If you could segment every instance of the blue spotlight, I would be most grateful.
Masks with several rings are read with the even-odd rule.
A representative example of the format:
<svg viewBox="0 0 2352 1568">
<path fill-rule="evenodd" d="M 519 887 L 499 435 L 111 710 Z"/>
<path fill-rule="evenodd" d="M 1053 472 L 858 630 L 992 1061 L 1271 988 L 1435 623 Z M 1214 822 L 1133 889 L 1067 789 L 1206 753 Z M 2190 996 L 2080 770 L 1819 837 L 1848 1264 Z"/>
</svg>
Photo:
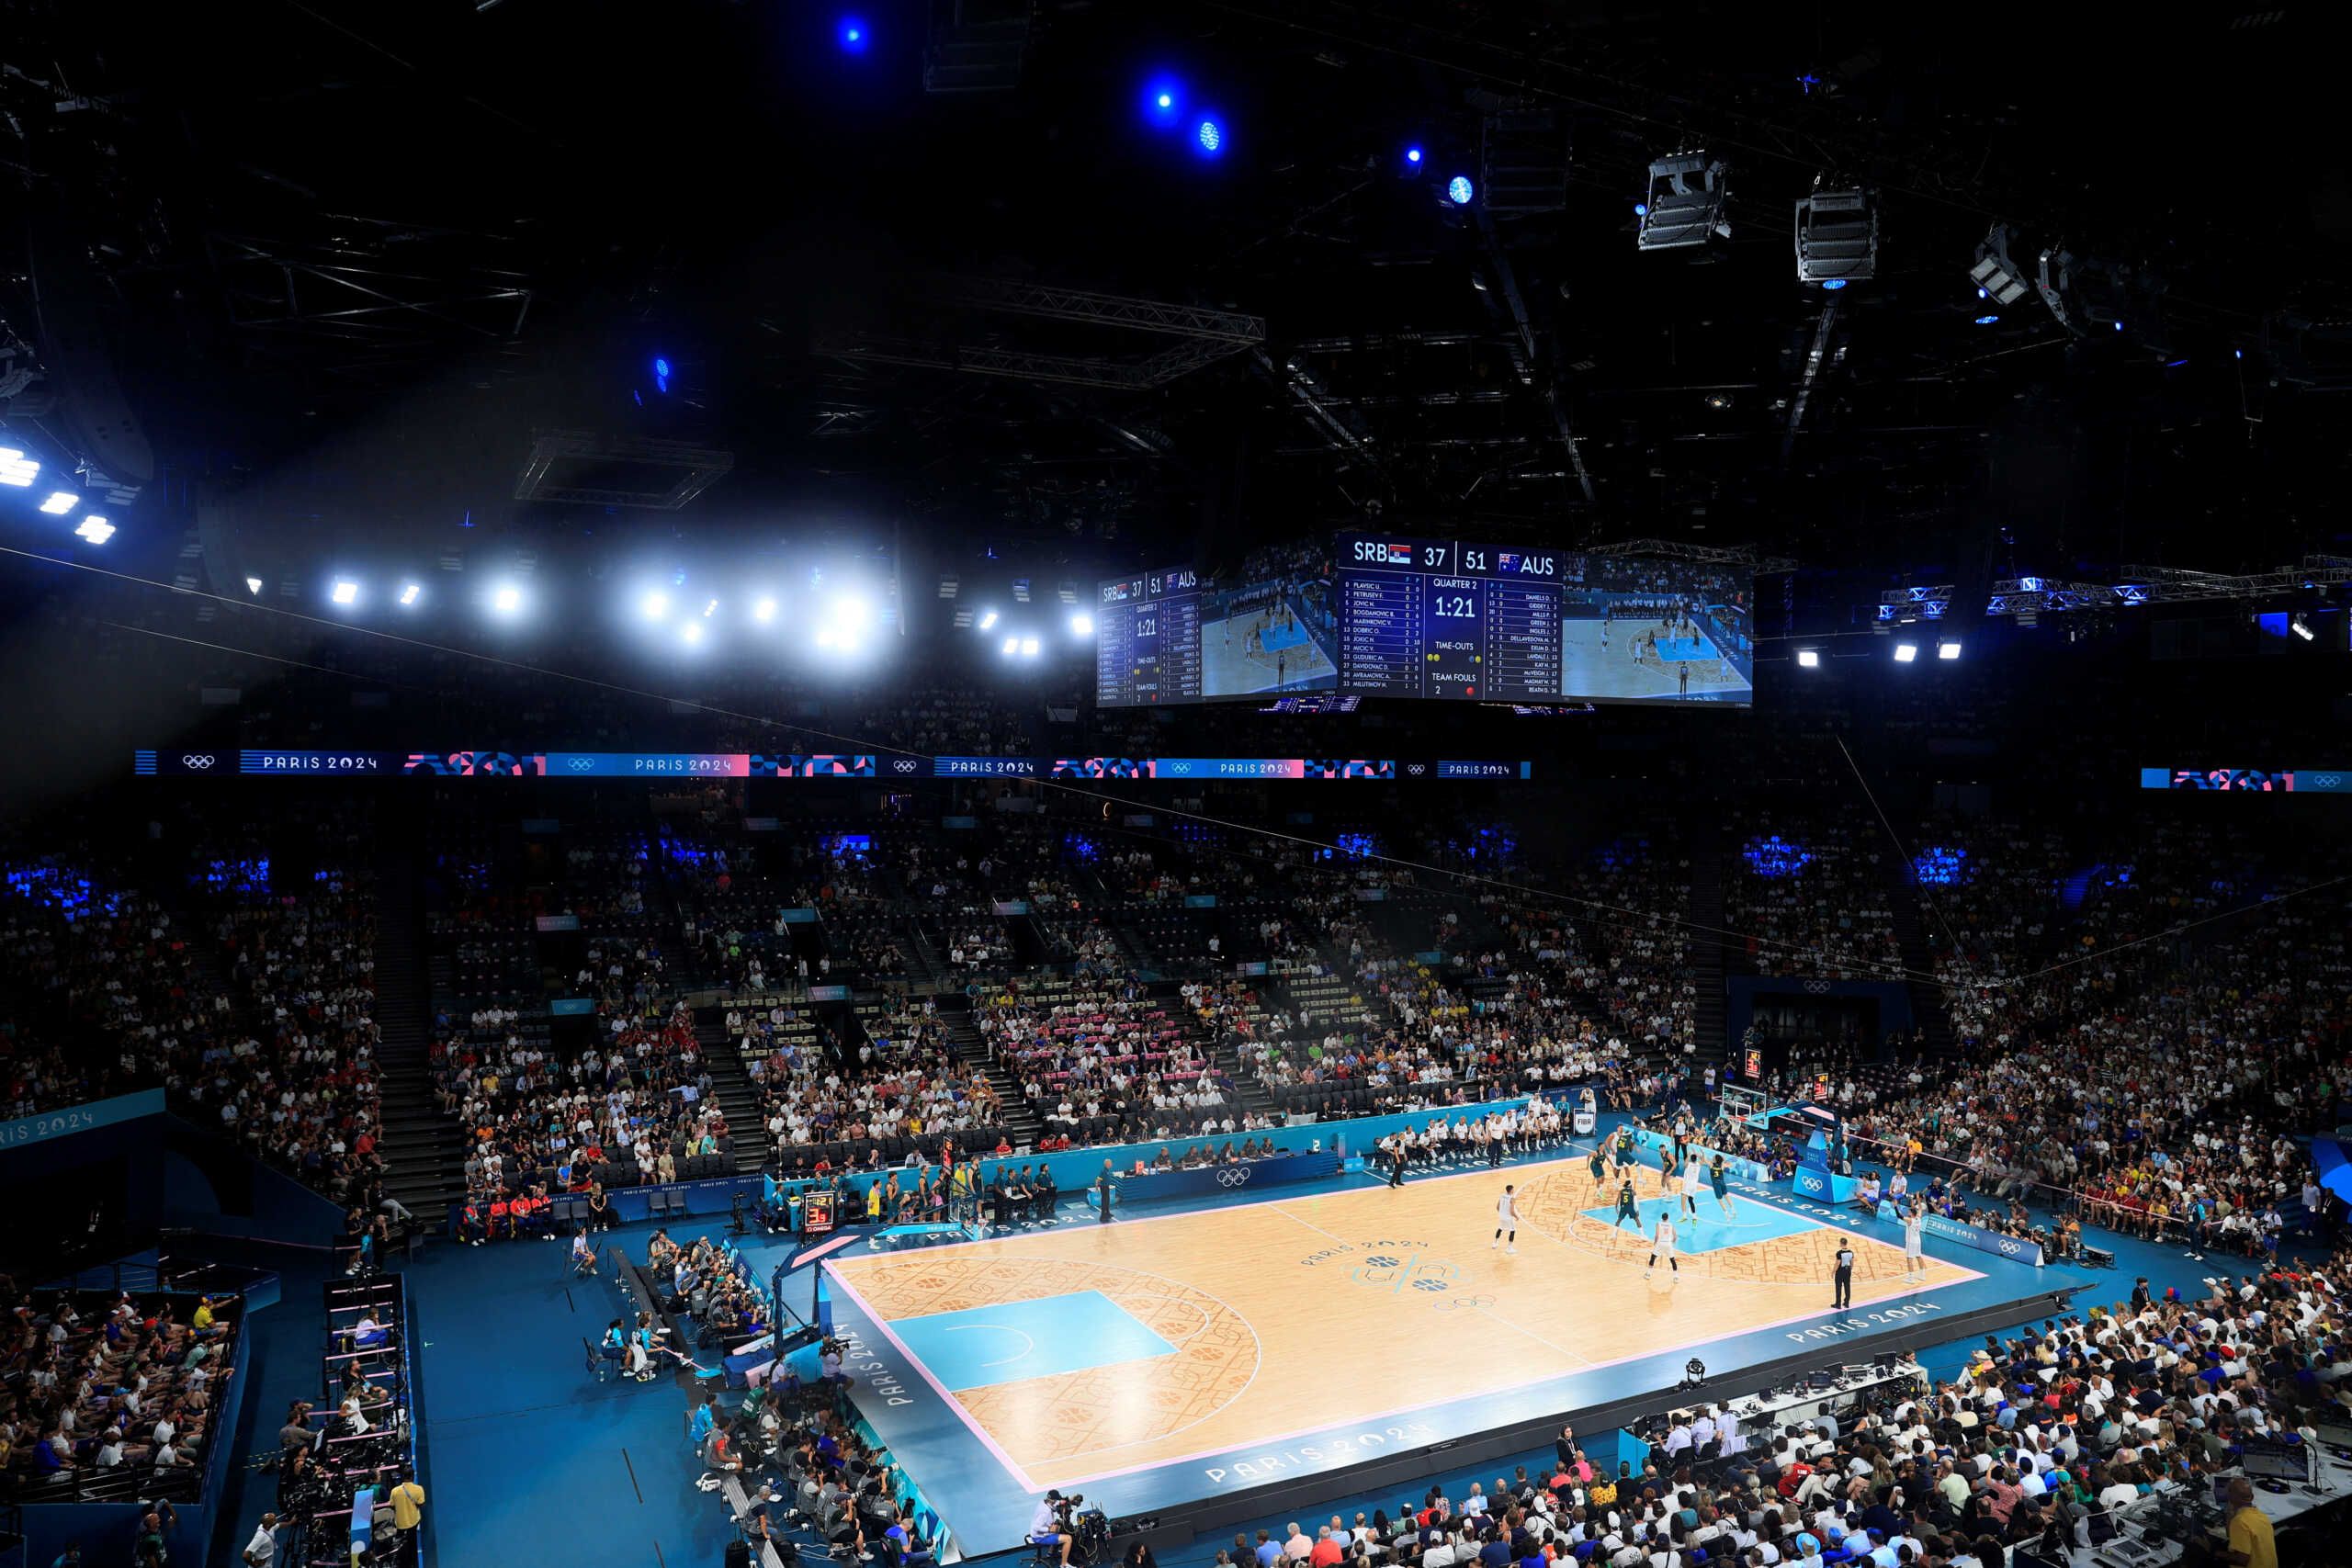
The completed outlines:
<svg viewBox="0 0 2352 1568">
<path fill-rule="evenodd" d="M 657 357 L 651 362 L 658 391 L 666 394 L 672 371 L 670 362 L 664 357 Z"/>
<path fill-rule="evenodd" d="M 1638 217 L 1645 217 L 1649 210 L 1647 204 L 1644 203 L 1636 203 L 1634 208 L 1634 214 Z"/>
<path fill-rule="evenodd" d="M 1822 288 L 1826 290 L 1837 290 L 1841 289 L 1847 286 L 1847 280 L 1842 278 L 1832 278 L 1822 281 Z"/>
<path fill-rule="evenodd" d="M 865 52 L 870 39 L 869 30 L 860 17 L 850 17 L 842 18 L 838 29 L 839 45 L 845 52 L 859 53 Z"/>
<path fill-rule="evenodd" d="M 1976 325 L 1996 324 L 2001 319 L 1996 314 L 1986 314 L 1974 319 Z"/>
<path fill-rule="evenodd" d="M 1225 130 L 1216 118 L 1204 118 L 1197 124 L 1194 134 L 1197 147 L 1204 156 L 1221 155 L 1227 137 Z"/>
<path fill-rule="evenodd" d="M 1422 163 L 1424 155 L 1422 150 L 1418 147 L 1408 147 L 1406 152 L 1406 161 L 1409 164 L 1417 165 Z"/>
<path fill-rule="evenodd" d="M 1468 176 L 1457 175 L 1449 180 L 1446 189 L 1447 198 L 1455 206 L 1468 206 L 1475 196 L 1475 187 Z"/>
<path fill-rule="evenodd" d="M 1147 84 L 1144 95 L 1144 107 L 1147 118 L 1156 126 L 1165 128 L 1175 125 L 1181 118 L 1182 98 L 1181 85 L 1170 79 L 1159 79 Z"/>
</svg>

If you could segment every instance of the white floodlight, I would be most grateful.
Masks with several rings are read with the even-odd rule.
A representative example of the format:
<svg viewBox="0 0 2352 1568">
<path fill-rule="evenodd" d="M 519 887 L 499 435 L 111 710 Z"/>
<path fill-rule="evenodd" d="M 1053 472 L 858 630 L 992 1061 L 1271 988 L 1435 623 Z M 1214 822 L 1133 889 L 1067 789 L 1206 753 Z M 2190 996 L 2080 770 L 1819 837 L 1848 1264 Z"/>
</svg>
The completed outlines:
<svg viewBox="0 0 2352 1568">
<path fill-rule="evenodd" d="M 1893 657 L 1896 662 L 1909 663 L 1915 660 L 1919 649 L 1916 643 L 1906 641 L 1896 644 L 1893 651 Z"/>
<path fill-rule="evenodd" d="M 1000 617 L 997 611 L 990 609 L 984 612 L 978 623 L 978 629 L 982 632 L 986 632 L 993 628 Z"/>
<path fill-rule="evenodd" d="M 639 599 L 639 606 L 640 615 L 648 620 L 659 621 L 665 617 L 669 609 L 669 595 L 662 590 L 656 589 L 646 592 Z"/>
<path fill-rule="evenodd" d="M 1848 281 L 1873 277 L 1879 226 L 1874 197 L 1866 187 L 1840 190 L 1818 190 L 1795 203 L 1794 237 L 1797 278 L 1802 282 L 1841 288 Z"/>
<path fill-rule="evenodd" d="M 410 582 L 404 585 L 399 596 L 398 602 L 402 607 L 411 608 L 414 607 L 421 598 L 422 591 L 420 583 Z"/>
<path fill-rule="evenodd" d="M 1820 663 L 1820 656 L 1817 650 L 1810 649 L 1797 650 L 1796 661 L 1800 668 L 1810 669 L 1817 668 Z"/>
<path fill-rule="evenodd" d="M 1724 162 L 1701 152 L 1654 160 L 1649 166 L 1649 184 L 1645 201 L 1638 209 L 1637 247 L 1645 251 L 1702 245 L 1712 236 L 1730 237 L 1731 227 L 1724 217 L 1728 167 Z"/>
<path fill-rule="evenodd" d="M 50 515 L 62 515 L 69 512 L 79 503 L 80 497 L 73 492 L 62 491 L 56 491 L 40 504 L 40 511 Z"/>
<path fill-rule="evenodd" d="M 74 530 L 75 535 L 95 545 L 103 545 L 117 530 L 105 516 L 89 513 Z"/>
<path fill-rule="evenodd" d="M 2008 244 L 2015 232 L 2009 225 L 1995 222 L 1984 240 L 1977 245 L 1969 276 L 1983 296 L 2004 309 L 2018 302 L 2030 291 L 2031 282 L 2009 256 Z"/>
<path fill-rule="evenodd" d="M 350 580 L 337 580 L 333 586 L 330 596 L 334 604 L 345 606 L 355 604 L 359 592 L 358 583 Z"/>
<path fill-rule="evenodd" d="M 1939 641 L 1938 649 L 1938 658 L 1941 660 L 1956 660 L 1961 657 L 1962 646 L 1960 641 L 1951 638 Z"/>
<path fill-rule="evenodd" d="M 1083 612 L 1073 614 L 1069 620 L 1069 628 L 1073 635 L 1081 638 L 1093 635 L 1094 624 L 1091 615 Z"/>
<path fill-rule="evenodd" d="M 38 475 L 41 465 L 17 449 L 0 447 L 0 483 L 20 488 L 28 487 Z"/>
</svg>

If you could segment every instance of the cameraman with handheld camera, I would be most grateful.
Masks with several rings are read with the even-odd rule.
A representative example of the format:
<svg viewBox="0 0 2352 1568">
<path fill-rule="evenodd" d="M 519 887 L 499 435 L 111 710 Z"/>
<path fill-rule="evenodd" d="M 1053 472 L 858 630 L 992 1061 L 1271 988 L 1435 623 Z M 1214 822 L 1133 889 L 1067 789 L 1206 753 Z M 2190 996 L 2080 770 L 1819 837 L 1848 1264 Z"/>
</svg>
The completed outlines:
<svg viewBox="0 0 2352 1568">
<path fill-rule="evenodd" d="M 1066 1500 L 1057 1490 L 1049 1490 L 1039 1501 L 1033 1514 L 1027 1539 L 1034 1545 L 1052 1544 L 1057 1547 L 1060 1563 L 1067 1568 L 1076 1537 L 1070 1516 L 1076 1499 Z"/>
</svg>

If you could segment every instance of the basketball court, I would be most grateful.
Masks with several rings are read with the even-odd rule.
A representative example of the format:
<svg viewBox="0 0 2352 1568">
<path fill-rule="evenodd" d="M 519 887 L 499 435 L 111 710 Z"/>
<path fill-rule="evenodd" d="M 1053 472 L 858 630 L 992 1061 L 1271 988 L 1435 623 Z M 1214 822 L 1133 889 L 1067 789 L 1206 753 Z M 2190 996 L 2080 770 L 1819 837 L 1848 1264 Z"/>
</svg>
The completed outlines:
<svg viewBox="0 0 2352 1568">
<path fill-rule="evenodd" d="M 1336 684 L 1336 668 L 1289 608 L 1275 603 L 1217 620 L 1204 620 L 1201 629 L 1204 694 L 1214 696 L 1328 688 Z"/>
<path fill-rule="evenodd" d="M 1752 692 L 1752 684 L 1704 631 L 1673 626 L 1661 620 L 1623 615 L 1611 620 L 1571 616 L 1562 620 L 1562 691 L 1572 694 L 1623 699 L 1745 700 Z M 1655 654 L 1647 651 L 1647 638 L 1656 638 Z"/>
<path fill-rule="evenodd" d="M 1655 1168 L 1636 1171 L 1645 1232 L 1611 1227 L 1615 1181 L 1600 1192 L 1577 1159 L 1413 1180 L 1398 1190 L 1370 1183 L 1247 1205 L 1060 1228 L 899 1256 L 846 1256 L 826 1263 L 837 1321 L 854 1338 L 853 1375 L 890 1387 L 859 1402 L 971 1554 L 1017 1543 L 1030 1496 L 1048 1487 L 1081 1491 L 1116 1516 L 1176 1507 L 1672 1386 L 1693 1354 L 1728 1371 L 1929 1322 L 1940 1335 L 1972 1308 L 2018 1299 L 2034 1272 L 1971 1253 L 1971 1266 L 1931 1256 L 1924 1282 L 1905 1283 L 1899 1246 L 1737 1190 L 1727 1214 L 1710 1191 L 1696 1220 L 1680 1219 L 1679 1273 L 1644 1278 L 1656 1218 L 1666 1204 Z M 1516 1256 L 1492 1249 L 1496 1201 L 1506 1180 L 1517 1181 L 1521 1226 Z M 1842 1239 L 1857 1253 L 1851 1310 L 1832 1312 L 1832 1258 Z"/>
</svg>

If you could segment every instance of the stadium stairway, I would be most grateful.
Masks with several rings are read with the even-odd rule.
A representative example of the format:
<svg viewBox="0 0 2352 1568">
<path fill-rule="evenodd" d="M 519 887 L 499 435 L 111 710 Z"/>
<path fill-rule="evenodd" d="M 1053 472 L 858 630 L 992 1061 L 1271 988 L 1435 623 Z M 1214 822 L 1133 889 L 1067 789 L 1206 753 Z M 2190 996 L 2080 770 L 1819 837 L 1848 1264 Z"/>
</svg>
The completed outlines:
<svg viewBox="0 0 2352 1568">
<path fill-rule="evenodd" d="M 959 1058 L 981 1067 L 984 1077 L 1006 1110 L 1005 1124 L 1011 1129 L 1015 1145 L 1022 1150 L 1032 1149 L 1042 1136 L 1043 1124 L 1024 1095 L 1007 1073 L 992 1061 L 966 998 L 953 995 L 941 995 L 938 1013 Z"/>
<path fill-rule="evenodd" d="M 1727 993 L 1724 942 L 1731 939 L 1719 934 L 1724 928 L 1720 830 L 1711 818 L 1696 824 L 1690 833 L 1690 875 L 1687 919 L 1693 930 L 1688 933 L 1695 988 L 1694 1024 L 1699 1066 L 1728 1064 L 1734 1052 L 1727 1030 Z"/>
<path fill-rule="evenodd" d="M 901 926 L 908 939 L 909 980 L 915 992 L 926 992 L 943 987 L 945 966 L 942 955 L 924 932 L 922 920 L 917 918 L 908 918 Z"/>
<path fill-rule="evenodd" d="M 1919 908 L 1921 891 L 1912 866 L 1891 855 L 1883 859 L 1891 889 L 1891 912 L 1905 974 L 1905 984 L 1913 1011 L 1915 1027 L 1929 1060 L 1948 1061 L 1958 1054 L 1940 983 L 1918 977 L 1935 974 L 1935 963 Z"/>
<path fill-rule="evenodd" d="M 1162 1002 L 1180 1021 L 1183 1033 L 1214 1066 L 1236 1086 L 1239 1109 L 1253 1114 L 1280 1120 L 1272 1100 L 1254 1075 L 1246 1074 L 1238 1056 L 1184 1002 L 1178 981 L 1155 981 L 1146 987 L 1153 998 Z"/>
<path fill-rule="evenodd" d="M 416 899 L 419 874 L 414 848 L 419 833 L 386 832 L 379 863 L 375 1019 L 379 1032 L 382 1116 L 381 1155 L 386 1163 L 385 1191 L 429 1224 L 438 1223 L 447 1204 L 464 1196 L 464 1138 L 454 1119 L 437 1111 L 432 1091 L 428 1056 L 430 1023 L 421 952 L 421 917 Z"/>
<path fill-rule="evenodd" d="M 764 1168 L 767 1148 L 767 1133 L 755 1093 L 739 1050 L 724 1032 L 725 1007 L 709 1007 L 695 1010 L 695 1040 L 711 1078 L 711 1091 L 726 1120 L 737 1173 L 753 1173 Z"/>
<path fill-rule="evenodd" d="M 1136 973 L 1158 972 L 1157 961 L 1152 957 L 1148 945 L 1129 921 L 1127 908 L 1118 908 L 1107 914 L 1106 923 L 1128 968 Z"/>
</svg>

